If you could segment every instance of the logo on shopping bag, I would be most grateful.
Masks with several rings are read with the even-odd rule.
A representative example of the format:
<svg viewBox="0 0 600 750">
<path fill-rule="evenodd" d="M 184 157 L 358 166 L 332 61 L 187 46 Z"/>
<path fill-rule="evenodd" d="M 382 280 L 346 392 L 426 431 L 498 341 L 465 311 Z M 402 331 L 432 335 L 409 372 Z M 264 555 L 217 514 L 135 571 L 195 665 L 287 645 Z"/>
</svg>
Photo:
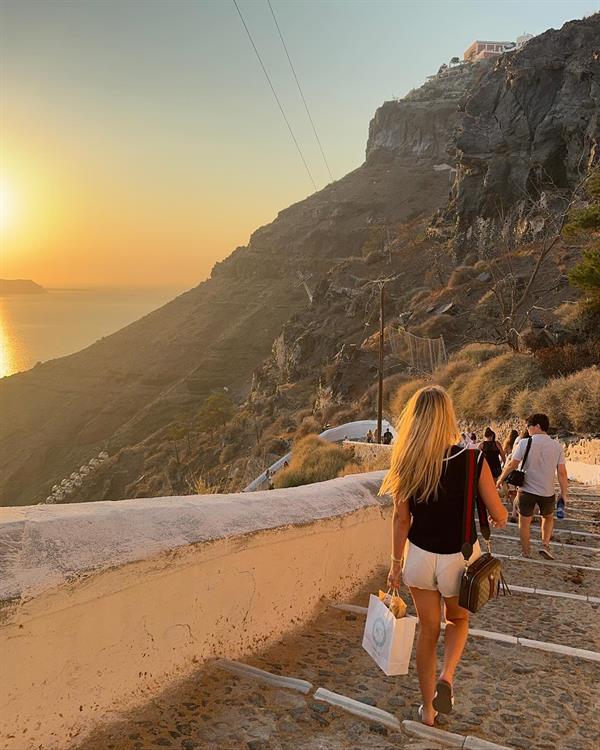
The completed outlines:
<svg viewBox="0 0 600 750">
<path fill-rule="evenodd" d="M 387 639 L 387 631 L 386 626 L 384 621 L 381 617 L 377 617 L 373 622 L 372 631 L 372 637 L 374 642 L 377 647 L 381 648 L 385 643 Z"/>
</svg>

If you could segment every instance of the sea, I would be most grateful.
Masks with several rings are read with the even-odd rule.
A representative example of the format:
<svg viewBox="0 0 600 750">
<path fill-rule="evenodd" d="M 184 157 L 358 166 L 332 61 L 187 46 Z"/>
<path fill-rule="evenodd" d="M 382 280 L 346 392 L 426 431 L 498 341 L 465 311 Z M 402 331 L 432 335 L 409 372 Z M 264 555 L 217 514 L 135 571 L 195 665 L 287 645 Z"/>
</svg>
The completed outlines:
<svg viewBox="0 0 600 750">
<path fill-rule="evenodd" d="M 180 287 L 159 287 L 155 288 L 100 288 L 78 289 L 50 289 L 44 294 L 0 296 L 0 378 L 24 371 L 41 362 L 73 353 L 118 330 L 164 304 L 186 290 Z"/>
</svg>

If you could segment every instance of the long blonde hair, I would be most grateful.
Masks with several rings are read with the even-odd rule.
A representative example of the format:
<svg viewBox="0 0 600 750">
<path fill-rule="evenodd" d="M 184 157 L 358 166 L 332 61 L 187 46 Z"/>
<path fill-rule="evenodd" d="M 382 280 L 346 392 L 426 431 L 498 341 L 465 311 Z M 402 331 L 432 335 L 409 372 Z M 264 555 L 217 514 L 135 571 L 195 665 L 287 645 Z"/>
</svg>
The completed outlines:
<svg viewBox="0 0 600 750">
<path fill-rule="evenodd" d="M 450 447 L 461 439 L 452 400 L 443 387 L 433 385 L 421 388 L 413 395 L 404 408 L 397 423 L 395 440 L 391 458 L 391 466 L 383 481 L 378 494 L 391 494 L 395 501 L 405 502 L 412 497 L 418 502 L 427 500 L 430 496 L 436 499 L 442 472 L 444 458 L 449 454 Z"/>
</svg>

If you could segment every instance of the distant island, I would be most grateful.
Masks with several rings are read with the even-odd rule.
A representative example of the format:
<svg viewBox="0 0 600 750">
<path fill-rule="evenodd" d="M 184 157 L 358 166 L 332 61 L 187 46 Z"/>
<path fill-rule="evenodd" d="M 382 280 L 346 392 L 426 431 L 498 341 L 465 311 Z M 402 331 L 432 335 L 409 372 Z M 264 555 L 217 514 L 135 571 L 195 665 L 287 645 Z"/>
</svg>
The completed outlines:
<svg viewBox="0 0 600 750">
<path fill-rule="evenodd" d="M 19 279 L 14 279 L 10 280 L 6 279 L 0 279 L 0 296 L 32 294 L 42 294 L 47 293 L 46 289 L 31 280 Z"/>
</svg>

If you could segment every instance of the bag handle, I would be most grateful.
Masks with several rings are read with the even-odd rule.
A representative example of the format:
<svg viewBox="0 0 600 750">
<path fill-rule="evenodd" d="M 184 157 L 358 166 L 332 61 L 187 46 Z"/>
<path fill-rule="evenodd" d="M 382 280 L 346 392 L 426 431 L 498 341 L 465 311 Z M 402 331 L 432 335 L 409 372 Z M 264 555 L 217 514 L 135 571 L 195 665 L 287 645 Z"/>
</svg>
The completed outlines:
<svg viewBox="0 0 600 750">
<path fill-rule="evenodd" d="M 486 541 L 489 550 L 490 528 L 486 509 L 478 495 L 477 482 L 484 458 L 483 452 L 470 449 L 467 452 L 467 468 L 464 493 L 462 531 L 462 543 L 461 550 L 466 564 L 473 553 L 473 546 L 470 541 L 474 530 L 476 535 L 475 518 L 474 510 L 476 506 L 482 535 Z"/>
<path fill-rule="evenodd" d="M 532 438 L 531 436 L 527 439 L 528 441 L 524 456 L 521 462 L 520 469 L 522 471 L 523 471 L 528 457 L 532 442 Z"/>
</svg>

